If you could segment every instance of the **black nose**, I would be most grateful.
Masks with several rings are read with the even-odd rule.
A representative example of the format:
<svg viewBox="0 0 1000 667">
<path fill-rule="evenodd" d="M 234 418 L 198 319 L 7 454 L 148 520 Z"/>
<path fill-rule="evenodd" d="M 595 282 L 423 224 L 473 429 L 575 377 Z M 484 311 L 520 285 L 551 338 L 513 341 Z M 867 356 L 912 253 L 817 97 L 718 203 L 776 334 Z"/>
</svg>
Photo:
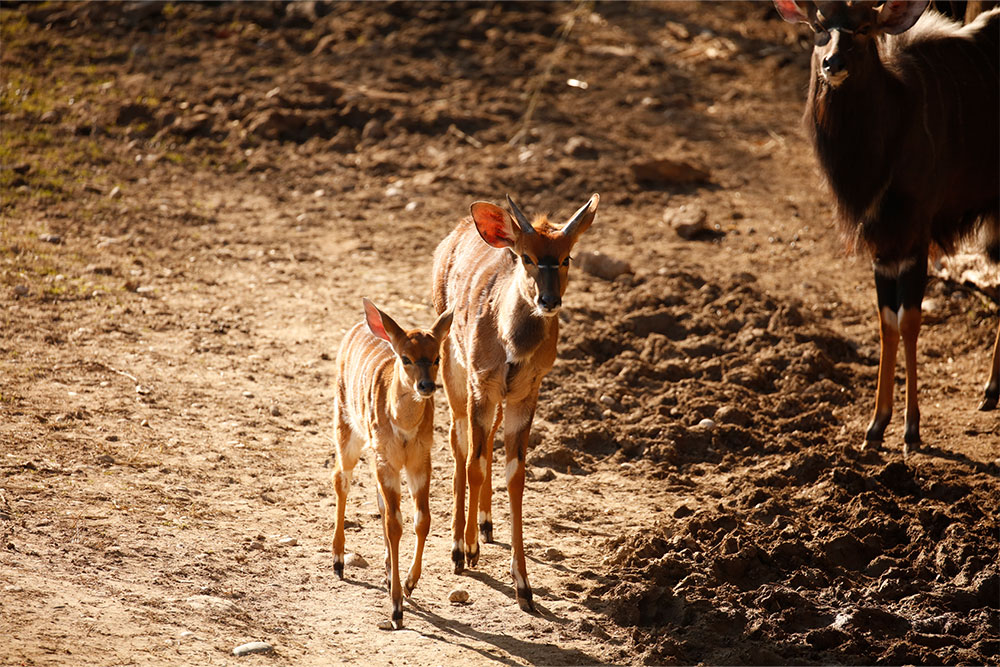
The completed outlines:
<svg viewBox="0 0 1000 667">
<path fill-rule="evenodd" d="M 822 65 L 824 72 L 829 75 L 836 75 L 844 69 L 844 57 L 838 52 L 834 52 L 823 58 Z"/>
<path fill-rule="evenodd" d="M 561 297 L 557 295 L 548 295 L 544 294 L 539 296 L 538 302 L 541 307 L 546 310 L 550 310 L 559 307 L 561 304 Z"/>
<path fill-rule="evenodd" d="M 427 394 L 432 393 L 436 387 L 435 383 L 429 380 L 420 380 L 417 385 L 419 392 Z"/>
</svg>

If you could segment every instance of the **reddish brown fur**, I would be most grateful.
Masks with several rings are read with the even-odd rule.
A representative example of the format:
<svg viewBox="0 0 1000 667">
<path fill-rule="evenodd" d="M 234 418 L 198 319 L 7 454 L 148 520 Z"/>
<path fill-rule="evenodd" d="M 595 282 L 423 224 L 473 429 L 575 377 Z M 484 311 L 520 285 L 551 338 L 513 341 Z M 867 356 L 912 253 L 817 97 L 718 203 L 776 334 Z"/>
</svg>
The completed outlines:
<svg viewBox="0 0 1000 667">
<path fill-rule="evenodd" d="M 337 495 L 337 516 L 333 546 L 335 569 L 343 578 L 345 507 L 353 470 L 365 445 L 370 447 L 386 546 L 386 574 L 393 606 L 392 625 L 397 628 L 402 626 L 402 595 L 410 596 L 420 576 L 423 549 L 430 523 L 429 496 L 434 407 L 431 397 L 438 370 L 439 345 L 446 338 L 451 321 L 450 313 L 441 314 L 430 331 L 404 331 L 389 317 L 366 301 L 367 321 L 356 324 L 344 337 L 336 361 L 334 421 L 337 462 L 332 478 Z M 400 508 L 400 471 L 406 470 L 415 509 L 416 550 L 404 587 L 400 583 L 398 550 L 402 527 Z"/>
<path fill-rule="evenodd" d="M 438 313 L 450 308 L 456 313 L 452 330 L 442 354 L 443 375 L 451 411 L 450 439 L 454 458 L 453 557 L 457 571 L 477 564 L 479 556 L 477 521 L 486 541 L 492 540 L 490 468 L 494 437 L 500 421 L 504 419 L 507 490 L 511 506 L 511 574 L 515 581 L 518 603 L 525 609 L 533 608 L 531 589 L 527 579 L 521 513 L 527 445 L 541 382 L 555 361 L 559 327 L 558 316 L 549 307 L 557 309 L 568 282 L 568 256 L 575 241 L 592 223 L 599 199 L 595 194 L 566 227 L 556 227 L 543 218 L 534 220 L 531 230 L 525 230 L 504 211 L 488 203 L 473 204 L 473 219 L 466 219 L 439 245 L 435 253 L 433 301 Z M 466 513 L 465 490 L 468 482 L 468 517 Z"/>
</svg>

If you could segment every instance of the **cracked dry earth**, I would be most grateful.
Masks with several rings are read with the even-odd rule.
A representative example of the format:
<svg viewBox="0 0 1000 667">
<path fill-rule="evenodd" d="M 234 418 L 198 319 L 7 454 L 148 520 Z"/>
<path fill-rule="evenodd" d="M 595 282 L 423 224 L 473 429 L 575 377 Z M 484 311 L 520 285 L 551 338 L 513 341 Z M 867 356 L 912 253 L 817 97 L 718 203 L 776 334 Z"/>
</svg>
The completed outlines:
<svg viewBox="0 0 1000 667">
<path fill-rule="evenodd" d="M 799 126 L 811 42 L 762 3 L 3 4 L 2 18 L 2 243 L 0 263 L 0 663 L 5 664 L 524 664 L 990 664 L 1000 655 L 997 569 L 1000 435 L 997 413 L 975 412 L 998 315 L 996 290 L 938 278 L 929 287 L 920 356 L 924 449 L 904 459 L 898 414 L 881 452 L 858 450 L 873 399 L 878 350 L 871 280 L 865 260 L 844 254 L 829 200 Z M 577 254 L 598 250 L 633 267 L 612 280 L 572 267 L 557 364 L 542 387 L 525 497 L 525 537 L 538 613 L 522 613 L 513 598 L 503 465 L 494 465 L 496 544 L 484 546 L 478 567 L 454 576 L 450 558 L 451 463 L 443 396 L 438 396 L 431 500 L 432 526 L 419 587 L 405 605 L 405 631 L 379 631 L 390 610 L 381 575 L 382 542 L 371 474 L 362 464 L 349 499 L 347 547 L 371 566 L 349 565 L 343 582 L 332 571 L 332 369 L 337 346 L 368 296 L 407 326 L 428 326 L 432 250 L 477 199 L 500 201 L 508 191 L 529 211 L 565 216 L 597 191 L 602 205 Z M 660 157 L 683 166 L 687 179 L 650 182 L 636 166 Z M 273 651 L 235 658 L 234 646 L 264 640 Z M 412 513 L 406 504 L 403 552 L 412 550 Z M 467 604 L 448 603 L 454 588 L 469 591 Z M 678 223 L 702 225 L 700 234 L 678 235 Z"/>
</svg>

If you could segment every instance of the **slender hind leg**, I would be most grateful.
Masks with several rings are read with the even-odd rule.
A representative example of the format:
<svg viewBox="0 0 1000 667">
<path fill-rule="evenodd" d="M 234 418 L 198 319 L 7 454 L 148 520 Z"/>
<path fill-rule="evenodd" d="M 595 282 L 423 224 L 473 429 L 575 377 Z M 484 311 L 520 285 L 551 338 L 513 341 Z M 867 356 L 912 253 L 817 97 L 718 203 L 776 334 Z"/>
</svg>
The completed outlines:
<svg viewBox="0 0 1000 667">
<path fill-rule="evenodd" d="M 493 543 L 493 527 L 491 507 L 492 495 L 492 463 L 495 437 L 503 418 L 502 404 L 498 404 L 496 417 L 486 443 L 484 453 L 486 464 L 485 474 L 482 487 L 480 492 L 479 513 L 478 517 L 480 537 L 484 543 Z"/>
<path fill-rule="evenodd" d="M 334 570 L 340 579 L 344 578 L 345 544 L 345 537 L 344 533 L 346 504 L 352 478 L 353 470 L 359 459 L 362 446 L 361 440 L 353 435 L 349 427 L 341 417 L 339 400 L 335 405 L 335 439 L 337 450 L 337 459 L 334 471 L 331 477 L 337 496 L 336 522 L 332 548 L 334 556 Z"/>
</svg>

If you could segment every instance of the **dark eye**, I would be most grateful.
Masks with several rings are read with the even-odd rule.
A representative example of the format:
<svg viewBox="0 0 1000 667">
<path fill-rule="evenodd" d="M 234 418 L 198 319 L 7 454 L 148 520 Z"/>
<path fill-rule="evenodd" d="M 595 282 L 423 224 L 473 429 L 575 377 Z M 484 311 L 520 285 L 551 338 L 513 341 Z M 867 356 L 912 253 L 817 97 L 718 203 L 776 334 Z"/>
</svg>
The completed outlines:
<svg viewBox="0 0 1000 667">
<path fill-rule="evenodd" d="M 564 259 L 562 263 L 562 266 L 568 267 L 570 264 L 571 257 L 567 256 L 568 257 Z"/>
<path fill-rule="evenodd" d="M 830 42 L 830 33 L 826 31 L 821 29 L 817 29 L 815 36 L 815 44 L 818 46 L 824 46 Z"/>
<path fill-rule="evenodd" d="M 401 356 L 402 363 L 405 365 L 409 365 L 413 362 L 408 358 L 404 356 L 402 358 Z"/>
<path fill-rule="evenodd" d="M 440 362 L 440 356 L 438 356 L 434 361 L 434 365 L 438 365 Z"/>
<path fill-rule="evenodd" d="M 521 257 L 522 260 L 525 265 L 533 265 L 533 263 L 531 259 L 525 254 L 524 253 Z"/>
</svg>

